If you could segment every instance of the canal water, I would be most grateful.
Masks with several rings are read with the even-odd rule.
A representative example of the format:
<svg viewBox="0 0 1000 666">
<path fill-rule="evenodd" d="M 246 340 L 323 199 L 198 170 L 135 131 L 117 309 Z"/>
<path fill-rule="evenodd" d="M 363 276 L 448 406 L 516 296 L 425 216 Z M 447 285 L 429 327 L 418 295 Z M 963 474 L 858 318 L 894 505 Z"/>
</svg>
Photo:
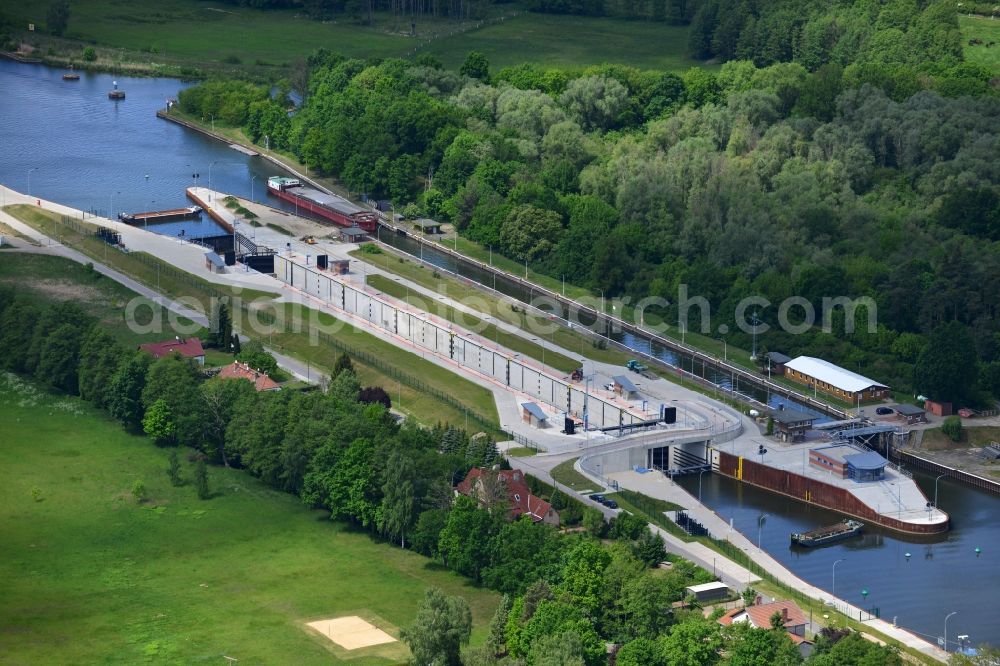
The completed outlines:
<svg viewBox="0 0 1000 666">
<path fill-rule="evenodd" d="M 867 527 L 862 536 L 818 548 L 791 547 L 790 534 L 840 522 L 843 516 L 739 483 L 721 475 L 705 474 L 700 482 L 703 502 L 755 544 L 760 540 L 761 547 L 803 579 L 830 592 L 833 583 L 833 565 L 838 559 L 835 582 L 837 596 L 861 608 L 878 608 L 882 619 L 896 622 L 933 642 L 944 633 L 943 618 L 952 611 L 959 611 L 948 623 L 949 643 L 954 650 L 957 635 L 969 635 L 973 645 L 985 642 L 1000 646 L 1000 624 L 991 608 L 1000 582 L 1000 533 L 995 529 L 1000 499 L 946 478 L 939 480 L 938 503 L 952 518 L 952 529 L 945 535 L 932 538 L 909 538 Z M 929 499 L 934 500 L 934 478 L 917 472 L 915 478 Z M 697 497 L 699 481 L 695 475 L 677 479 L 680 484 Z M 860 591 L 868 590 L 867 600 Z"/>
<path fill-rule="evenodd" d="M 184 190 L 191 185 L 209 186 L 246 198 L 266 199 L 266 179 L 273 175 L 290 175 L 262 158 L 247 156 L 217 141 L 154 116 L 187 84 L 174 79 L 115 77 L 110 74 L 80 72 L 80 81 L 63 81 L 62 70 L 0 59 L 0 122 L 3 128 L 3 146 L 0 152 L 0 181 L 13 189 L 101 215 L 179 208 L 192 205 Z M 220 234 L 220 228 L 205 214 L 202 219 L 154 225 L 157 232 L 194 237 Z M 116 102 L 107 98 L 115 79 L 127 97 Z"/>
<path fill-rule="evenodd" d="M 81 72 L 81 81 L 64 82 L 61 70 L 0 60 L 0 124 L 3 128 L 3 149 L 0 153 L 0 181 L 17 190 L 86 210 L 128 212 L 188 206 L 184 189 L 195 183 L 213 188 L 248 198 L 266 199 L 265 178 L 286 173 L 261 158 L 250 157 L 192 131 L 154 117 L 156 112 L 186 84 L 177 80 L 118 77 L 127 99 L 117 102 L 107 99 L 113 76 Z M 758 516 L 768 514 L 760 534 L 762 546 L 803 578 L 829 590 L 832 564 L 838 559 L 836 587 L 839 595 L 858 605 L 879 607 L 882 617 L 933 638 L 942 634 L 944 616 L 953 610 L 960 611 L 949 622 L 949 635 L 969 634 L 972 641 L 1000 644 L 1000 623 L 993 618 L 992 604 L 1000 581 L 1000 536 L 994 522 L 1000 514 L 1000 498 L 943 479 L 940 483 L 940 506 L 952 515 L 955 528 L 945 537 L 925 544 L 871 531 L 860 539 L 810 551 L 791 550 L 788 534 L 836 522 L 840 517 L 711 475 L 704 475 L 702 492 L 705 502 L 756 542 Z M 492 287 L 492 276 L 458 264 L 444 253 L 424 247 L 424 260 Z M 619 335 L 620 342 L 689 370 L 691 361 L 645 341 Z M 497 279 L 496 290 L 522 301 L 531 299 L 520 286 Z M 419 255 L 412 241 L 388 233 L 381 237 Z M 194 236 L 190 220 L 162 230 Z M 707 378 L 728 391 L 729 377 L 708 371 Z M 929 496 L 933 495 L 933 480 L 917 477 Z M 681 481 L 697 493 L 697 477 Z M 788 400 L 770 395 L 771 402 L 794 407 Z M 859 593 L 863 587 L 871 592 L 865 604 Z M 277 207 L 283 203 L 270 197 L 268 203 Z"/>
</svg>

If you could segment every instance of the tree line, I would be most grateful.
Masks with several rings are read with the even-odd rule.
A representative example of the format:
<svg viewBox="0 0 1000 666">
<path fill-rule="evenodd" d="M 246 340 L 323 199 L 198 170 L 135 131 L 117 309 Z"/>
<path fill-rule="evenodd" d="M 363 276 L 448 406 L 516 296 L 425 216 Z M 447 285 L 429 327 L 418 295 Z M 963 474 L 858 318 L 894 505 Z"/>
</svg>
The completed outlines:
<svg viewBox="0 0 1000 666">
<path fill-rule="evenodd" d="M 800 655 L 783 629 L 723 628 L 700 612 L 677 609 L 689 586 L 715 577 L 684 560 L 671 557 L 672 566 L 665 572 L 656 567 L 667 558 L 662 539 L 642 519 L 623 511 L 608 523 L 601 514 L 532 479 L 533 491 L 546 496 L 578 530 L 564 532 L 525 517 L 511 521 L 505 492 L 498 486 L 480 501 L 454 494 L 453 487 L 473 466 L 508 466 L 490 439 L 444 425 L 428 428 L 391 418 L 383 401 L 365 403 L 349 357 L 341 357 L 322 391 L 257 392 L 248 380 L 219 379 L 193 361 L 175 354 L 157 359 L 118 342 L 73 302 L 43 303 L 8 289 L 0 289 L 0 364 L 5 370 L 32 377 L 54 390 L 79 396 L 104 410 L 130 432 L 145 433 L 155 445 L 170 448 L 170 482 L 180 483 L 177 446 L 193 447 L 198 453 L 194 480 L 201 498 L 210 499 L 206 462 L 241 468 L 270 486 L 299 496 L 306 505 L 328 509 L 331 520 L 351 522 L 378 538 L 413 549 L 480 584 L 504 593 L 484 647 L 462 650 L 470 635 L 471 619 L 466 602 L 430 589 L 414 623 L 401 634 L 413 653 L 413 663 L 602 666 L 608 663 L 607 643 L 616 646 L 618 665 L 800 663 Z M 898 663 L 896 652 L 850 636 L 820 639 L 812 664 Z M 214 312 L 208 343 L 237 350 L 224 306 Z M 259 345 L 247 342 L 238 352 L 250 361 L 265 362 Z M 139 483 L 132 490 L 138 499 L 145 492 Z"/>
</svg>

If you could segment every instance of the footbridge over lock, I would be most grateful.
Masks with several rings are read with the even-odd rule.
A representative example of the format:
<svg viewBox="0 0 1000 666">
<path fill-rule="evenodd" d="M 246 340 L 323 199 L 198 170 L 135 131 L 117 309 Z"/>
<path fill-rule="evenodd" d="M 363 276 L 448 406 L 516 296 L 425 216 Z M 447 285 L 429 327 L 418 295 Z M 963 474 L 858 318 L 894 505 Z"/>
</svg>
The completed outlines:
<svg viewBox="0 0 1000 666">
<path fill-rule="evenodd" d="M 713 447 L 738 437 L 743 433 L 743 423 L 739 414 L 727 407 L 705 404 L 700 415 L 696 413 L 687 426 L 671 427 L 663 424 L 640 433 L 626 435 L 606 443 L 594 446 L 579 459 L 580 470 L 592 476 L 602 479 L 614 473 L 640 469 L 654 470 L 672 477 L 687 474 L 695 474 L 713 469 Z"/>
</svg>

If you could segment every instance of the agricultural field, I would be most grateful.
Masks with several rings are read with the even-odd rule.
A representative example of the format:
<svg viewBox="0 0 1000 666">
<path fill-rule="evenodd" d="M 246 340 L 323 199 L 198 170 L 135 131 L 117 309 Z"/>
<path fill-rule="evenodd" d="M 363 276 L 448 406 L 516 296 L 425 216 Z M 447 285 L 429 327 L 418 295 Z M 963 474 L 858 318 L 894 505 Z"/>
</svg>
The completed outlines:
<svg viewBox="0 0 1000 666">
<path fill-rule="evenodd" d="M 314 21 L 293 10 L 264 11 L 230 5 L 212 7 L 196 0 L 97 0 L 70 3 L 70 22 L 65 38 L 112 49 L 125 49 L 124 60 L 146 62 L 254 68 L 259 74 L 288 67 L 320 46 L 360 58 L 405 57 L 428 53 L 438 56 L 448 67 L 458 67 L 470 50 L 483 51 L 495 68 L 527 61 L 547 66 L 572 67 L 612 62 L 657 69 L 684 69 L 699 64 L 686 58 L 687 29 L 655 23 L 604 18 L 540 15 L 502 5 L 493 8 L 486 20 L 462 21 L 417 17 L 413 36 L 409 20 L 398 20 L 388 14 L 376 14 L 373 26 L 364 26 L 346 17 L 331 21 Z M 3 11 L 15 18 L 16 24 L 44 24 L 49 0 L 24 4 L 4 3 Z M 101 58 L 117 59 L 122 54 L 106 53 Z"/>
<path fill-rule="evenodd" d="M 355 666 L 402 663 L 408 652 L 400 642 L 344 653 L 304 625 L 313 620 L 355 615 L 377 619 L 391 634 L 412 621 L 425 589 L 434 586 L 467 599 L 474 617 L 473 644 L 481 643 L 499 597 L 415 554 L 373 540 L 370 536 L 328 521 L 324 512 L 309 509 L 293 496 L 270 490 L 242 471 L 222 468 L 210 469 L 211 500 L 199 500 L 193 484 L 172 487 L 166 474 L 168 451 L 122 431 L 119 425 L 78 399 L 47 394 L 12 375 L 0 375 L 0 558 L 0 575 L 6 586 L 0 606 L 0 653 L 5 663 L 222 663 L 225 655 L 244 663 L 351 664 Z M 138 502 L 131 491 L 137 480 L 144 484 L 146 499 Z M 182 476 L 190 480 L 193 467 L 182 450 Z"/>
</svg>

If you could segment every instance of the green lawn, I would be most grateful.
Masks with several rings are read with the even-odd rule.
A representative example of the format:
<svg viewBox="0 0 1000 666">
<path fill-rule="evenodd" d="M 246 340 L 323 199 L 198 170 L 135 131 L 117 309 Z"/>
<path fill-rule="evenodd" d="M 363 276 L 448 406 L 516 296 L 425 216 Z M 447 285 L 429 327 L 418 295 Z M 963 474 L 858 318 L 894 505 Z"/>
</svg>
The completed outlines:
<svg viewBox="0 0 1000 666">
<path fill-rule="evenodd" d="M 199 501 L 193 486 L 171 487 L 166 472 L 167 451 L 122 431 L 119 426 L 77 399 L 49 396 L 10 376 L 0 375 L 0 574 L 5 589 L 0 602 L 0 654 L 11 664 L 180 663 L 224 663 L 223 654 L 245 663 L 341 664 L 327 640 L 304 629 L 303 621 L 352 614 L 381 618 L 390 630 L 410 624 L 423 591 L 432 585 L 467 598 L 476 624 L 473 642 L 481 642 L 498 597 L 478 588 L 422 558 L 328 521 L 324 512 L 309 509 L 292 496 L 272 491 L 241 471 L 211 468 L 211 485 L 219 495 L 208 501 Z M 383 651 L 373 648 L 348 662 L 355 665 L 402 663 L 406 648 L 398 644 Z M 144 481 L 151 499 L 138 506 L 128 492 L 136 479 Z"/>
<path fill-rule="evenodd" d="M 75 262 L 56 257 L 10 253 L 0 263 L 0 284 L 10 284 L 41 299 L 73 300 L 104 324 L 118 339 L 127 344 L 156 341 L 173 336 L 173 332 L 134 333 L 126 324 L 122 315 L 124 305 L 137 294 Z M 495 427 L 498 417 L 492 395 L 488 390 L 415 355 L 351 326 L 345 326 L 337 336 L 352 348 L 377 356 L 434 389 L 447 394 Z M 465 426 L 466 411 L 445 402 L 417 386 L 400 381 L 378 368 L 356 361 L 358 378 L 364 386 L 381 386 L 389 393 L 395 406 L 426 424 L 445 422 Z M 284 334 L 259 338 L 266 344 L 274 344 L 281 350 L 312 363 L 317 373 L 329 374 L 340 351 L 325 345 L 311 345 L 308 333 L 288 332 Z M 186 295 L 201 300 L 214 289 L 213 285 L 184 273 L 163 262 L 161 272 L 160 288 L 173 296 Z M 110 250 L 108 264 L 151 286 L 156 286 L 155 271 L 132 255 Z M 103 242 L 84 237 L 76 237 L 76 248 L 93 252 L 103 261 Z M 35 211 L 12 210 L 9 206 L 7 211 L 33 220 L 33 226 L 52 233 L 52 220 L 46 217 L 35 218 L 27 214 Z M 319 320 L 328 326 L 334 319 L 324 313 Z M 219 352 L 212 360 L 221 363 L 228 355 Z M 279 381 L 288 378 L 282 370 L 275 378 Z M 487 427 L 472 420 L 469 428 Z M 191 323 L 179 317 L 180 323 Z"/>
<path fill-rule="evenodd" d="M 574 469 L 574 464 L 577 459 L 572 459 L 559 464 L 551 470 L 550 474 L 554 480 L 576 491 L 593 490 L 598 490 L 597 484 Z"/>
<path fill-rule="evenodd" d="M 70 260 L 48 255 L 9 253 L 0 262 L 0 286 L 14 286 L 20 294 L 45 302 L 70 300 L 96 319 L 121 342 L 129 345 L 157 341 L 173 336 L 173 332 L 135 332 L 126 325 L 123 315 L 124 305 L 138 295 L 115 281 Z M 178 318 L 182 324 L 191 324 L 189 320 Z M 161 308 L 157 308 L 165 322 L 166 317 Z M 198 335 L 203 338 L 206 332 L 202 330 Z"/>
<path fill-rule="evenodd" d="M 194 0 L 71 0 L 67 40 L 52 40 L 37 32 L 30 38 L 66 57 L 73 54 L 79 62 L 84 42 L 98 45 L 99 62 L 111 67 L 122 55 L 119 49 L 125 49 L 124 60 L 154 70 L 163 66 L 194 66 L 219 71 L 251 70 L 262 77 L 282 72 L 320 46 L 358 58 L 413 57 L 422 53 L 434 54 L 450 67 L 457 68 L 471 49 L 485 52 L 494 69 L 527 61 L 545 66 L 576 67 L 612 62 L 647 68 L 679 70 L 700 64 L 686 57 L 687 29 L 657 23 L 605 18 L 560 16 L 529 13 L 506 4 L 488 7 L 488 19 L 464 21 L 425 17 L 415 19 L 416 36 L 410 35 L 410 19 L 397 20 L 389 13 L 376 13 L 373 26 L 364 26 L 346 17 L 321 22 L 307 19 L 301 10 L 264 11 L 226 3 L 216 7 Z M 4 10 L 18 26 L 32 22 L 43 26 L 51 0 L 5 5 Z"/>
<path fill-rule="evenodd" d="M 932 428 L 925 430 L 922 437 L 921 447 L 930 450 L 964 449 L 968 448 L 981 447 L 994 442 L 1000 441 L 1000 427 L 994 426 L 969 426 L 966 421 L 963 425 L 963 434 L 961 442 L 955 442 L 942 432 L 940 427 Z"/>
<path fill-rule="evenodd" d="M 482 338 L 496 343 L 508 349 L 539 361 L 566 374 L 570 373 L 580 365 L 576 360 L 553 351 L 546 351 L 541 345 L 514 334 L 499 329 L 493 324 L 439 302 L 429 302 L 422 294 L 409 292 L 407 288 L 392 280 L 381 275 L 371 275 L 366 278 L 369 285 L 390 296 L 399 299 L 473 332 Z"/>
<path fill-rule="evenodd" d="M 1000 75 L 1000 20 L 980 17 L 973 17 L 960 15 L 958 19 L 962 35 L 964 55 L 967 61 L 989 67 L 995 75 Z M 969 40 L 979 38 L 984 44 L 970 45 Z M 988 42 L 995 42 L 995 46 L 987 47 Z"/>
<path fill-rule="evenodd" d="M 464 427 L 468 411 L 474 417 L 479 416 L 479 423 L 472 417 L 468 422 L 470 430 L 489 426 L 495 428 L 499 421 L 493 394 L 487 389 L 411 352 L 399 348 L 349 324 L 341 322 L 334 337 L 351 355 L 359 379 L 363 386 L 381 386 L 388 392 L 394 405 L 430 424 L 445 422 Z M 321 341 L 314 345 L 305 333 L 286 332 L 262 338 L 269 345 L 312 363 L 313 367 L 328 374 L 342 350 Z M 333 327 L 338 320 L 327 313 L 305 310 L 296 305 L 286 304 L 286 321 L 301 320 L 304 331 L 307 322 L 314 317 L 325 330 Z M 451 396 L 460 406 L 451 405 L 431 392 Z M 361 355 L 379 360 L 378 364 L 366 362 Z M 285 329 L 295 330 L 294 324 Z"/>
<path fill-rule="evenodd" d="M 142 283 L 154 288 L 159 292 L 175 298 L 180 296 L 193 297 L 200 305 L 197 309 L 204 312 L 211 296 L 238 295 L 246 301 L 262 298 L 271 300 L 276 293 L 218 285 L 176 268 L 172 265 L 154 256 L 141 252 L 126 253 L 113 248 L 93 235 L 98 226 L 24 204 L 5 206 L 4 211 L 48 236 Z"/>
<path fill-rule="evenodd" d="M 599 309 L 601 305 L 600 296 L 571 283 L 565 283 L 560 279 L 532 270 L 529 265 L 527 272 L 523 263 L 519 263 L 473 241 L 460 236 L 457 240 L 453 236 L 437 238 L 437 243 L 449 249 L 479 261 L 521 278 L 525 278 L 534 283 L 570 298 L 583 301 L 589 306 Z"/>
<path fill-rule="evenodd" d="M 18 245 L 23 246 L 38 246 L 38 243 L 7 225 L 1 222 L 0 223 L 0 236 L 4 237 L 4 244 L 3 246 L 5 249 L 10 247 L 9 243 L 13 240 L 16 240 Z"/>
</svg>

